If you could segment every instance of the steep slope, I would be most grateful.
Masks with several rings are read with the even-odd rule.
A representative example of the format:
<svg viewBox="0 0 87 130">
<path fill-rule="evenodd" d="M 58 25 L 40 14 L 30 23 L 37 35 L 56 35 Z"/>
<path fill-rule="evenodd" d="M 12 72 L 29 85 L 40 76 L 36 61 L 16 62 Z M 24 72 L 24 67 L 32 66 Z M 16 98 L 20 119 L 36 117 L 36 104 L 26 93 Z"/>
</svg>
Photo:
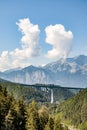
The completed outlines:
<svg viewBox="0 0 87 130">
<path fill-rule="evenodd" d="M 52 87 L 50 88 L 49 89 L 49 85 L 45 85 L 45 87 L 43 84 L 43 88 L 41 85 L 41 88 L 39 84 L 38 86 L 36 85 L 32 85 L 28 86 L 20 84 L 8 82 L 5 81 L 5 82 L 0 81 L 0 85 L 7 88 L 7 90 L 9 93 L 13 93 L 14 97 L 17 99 L 18 99 L 22 96 L 24 96 L 27 102 L 29 102 L 33 100 L 37 101 L 38 102 L 51 102 L 51 91 Z M 58 88 L 53 88 L 54 96 L 54 102 L 60 102 L 70 98 L 75 95 L 75 91 L 76 93 L 80 90 L 78 88 L 78 91 L 73 89 L 71 90 L 68 89 L 70 88 L 63 88 L 59 86 Z"/>
<path fill-rule="evenodd" d="M 6 88 L 8 92 L 8 93 L 13 95 L 15 99 L 21 99 L 19 98 L 24 97 L 27 103 L 28 102 L 32 102 L 30 101 L 34 100 L 38 102 L 46 102 L 47 100 L 47 99 L 44 95 L 43 93 L 42 95 L 42 92 L 36 90 L 35 88 L 22 86 L 20 84 L 10 83 L 12 82 L 8 82 L 4 81 L 6 82 L 2 81 L 4 82 L 0 81 L 0 84 L 1 86 Z"/>
<path fill-rule="evenodd" d="M 87 128 L 87 88 L 85 89 L 80 91 L 77 95 L 63 103 L 59 106 L 58 107 L 58 112 L 61 112 L 62 113 L 65 120 L 69 119 L 67 120 L 71 121 L 71 124 L 78 126 L 82 129 L 81 130 L 83 130 L 84 127 L 85 129 L 86 130 Z"/>
</svg>

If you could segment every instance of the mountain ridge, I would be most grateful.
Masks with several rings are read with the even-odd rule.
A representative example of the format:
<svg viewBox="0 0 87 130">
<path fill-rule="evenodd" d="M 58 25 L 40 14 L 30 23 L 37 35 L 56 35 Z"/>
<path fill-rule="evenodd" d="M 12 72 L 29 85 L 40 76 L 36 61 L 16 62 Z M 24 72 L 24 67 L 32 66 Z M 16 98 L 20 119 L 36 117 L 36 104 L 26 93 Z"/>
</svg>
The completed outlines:
<svg viewBox="0 0 87 130">
<path fill-rule="evenodd" d="M 0 78 L 14 82 L 28 84 L 37 84 L 35 83 L 44 84 L 52 84 L 64 86 L 75 87 L 84 87 L 84 89 L 87 85 L 87 56 L 82 55 L 72 58 L 67 58 L 64 62 L 62 59 L 48 64 L 42 67 L 36 67 L 32 65 L 24 68 L 22 69 L 16 70 L 9 72 L 8 70 L 8 73 L 3 72 L 3 74 L 1 71 L 0 76 Z"/>
</svg>

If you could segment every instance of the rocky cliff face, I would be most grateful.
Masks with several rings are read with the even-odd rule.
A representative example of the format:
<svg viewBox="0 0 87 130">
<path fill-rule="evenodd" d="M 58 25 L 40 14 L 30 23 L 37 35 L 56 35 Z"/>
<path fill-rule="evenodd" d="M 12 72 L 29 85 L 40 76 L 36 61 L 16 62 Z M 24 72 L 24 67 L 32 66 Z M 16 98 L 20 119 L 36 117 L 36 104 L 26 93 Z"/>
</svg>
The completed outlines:
<svg viewBox="0 0 87 130">
<path fill-rule="evenodd" d="M 69 87 L 87 87 L 87 56 L 80 55 L 80 56 L 72 58 L 69 58 L 65 60 L 67 61 L 59 60 L 55 62 L 51 63 L 50 63 L 43 67 L 40 67 L 30 66 L 23 69 L 17 70 L 9 71 L 2 73 L 0 73 L 0 77 L 10 81 L 22 83 L 29 84 L 41 83 L 44 84 L 56 84 Z"/>
</svg>

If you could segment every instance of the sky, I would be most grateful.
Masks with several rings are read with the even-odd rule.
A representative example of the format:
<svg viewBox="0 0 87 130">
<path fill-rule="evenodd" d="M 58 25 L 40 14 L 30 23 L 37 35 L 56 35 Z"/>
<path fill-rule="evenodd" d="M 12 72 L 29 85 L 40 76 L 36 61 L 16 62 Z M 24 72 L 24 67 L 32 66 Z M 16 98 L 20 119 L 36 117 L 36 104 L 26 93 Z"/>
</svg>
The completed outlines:
<svg viewBox="0 0 87 130">
<path fill-rule="evenodd" d="M 1 0 L 0 3 L 0 71 L 3 71 L 14 68 L 21 67 L 30 66 L 28 65 L 42 66 L 50 62 L 52 62 L 58 60 L 62 58 L 65 59 L 68 57 L 72 57 L 80 55 L 87 55 L 87 0 L 41 0 L 14 0 L 16 1 L 8 0 Z"/>
</svg>

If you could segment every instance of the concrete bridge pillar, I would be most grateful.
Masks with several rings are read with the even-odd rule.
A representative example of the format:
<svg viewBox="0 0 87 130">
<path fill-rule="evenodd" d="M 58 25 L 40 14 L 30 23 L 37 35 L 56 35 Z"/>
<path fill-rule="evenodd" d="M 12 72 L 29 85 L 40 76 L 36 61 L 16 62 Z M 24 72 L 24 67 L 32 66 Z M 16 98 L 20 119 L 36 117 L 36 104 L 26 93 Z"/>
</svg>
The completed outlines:
<svg viewBox="0 0 87 130">
<path fill-rule="evenodd" d="M 51 89 L 51 103 L 55 102 L 54 101 L 53 93 L 53 89 Z"/>
</svg>

